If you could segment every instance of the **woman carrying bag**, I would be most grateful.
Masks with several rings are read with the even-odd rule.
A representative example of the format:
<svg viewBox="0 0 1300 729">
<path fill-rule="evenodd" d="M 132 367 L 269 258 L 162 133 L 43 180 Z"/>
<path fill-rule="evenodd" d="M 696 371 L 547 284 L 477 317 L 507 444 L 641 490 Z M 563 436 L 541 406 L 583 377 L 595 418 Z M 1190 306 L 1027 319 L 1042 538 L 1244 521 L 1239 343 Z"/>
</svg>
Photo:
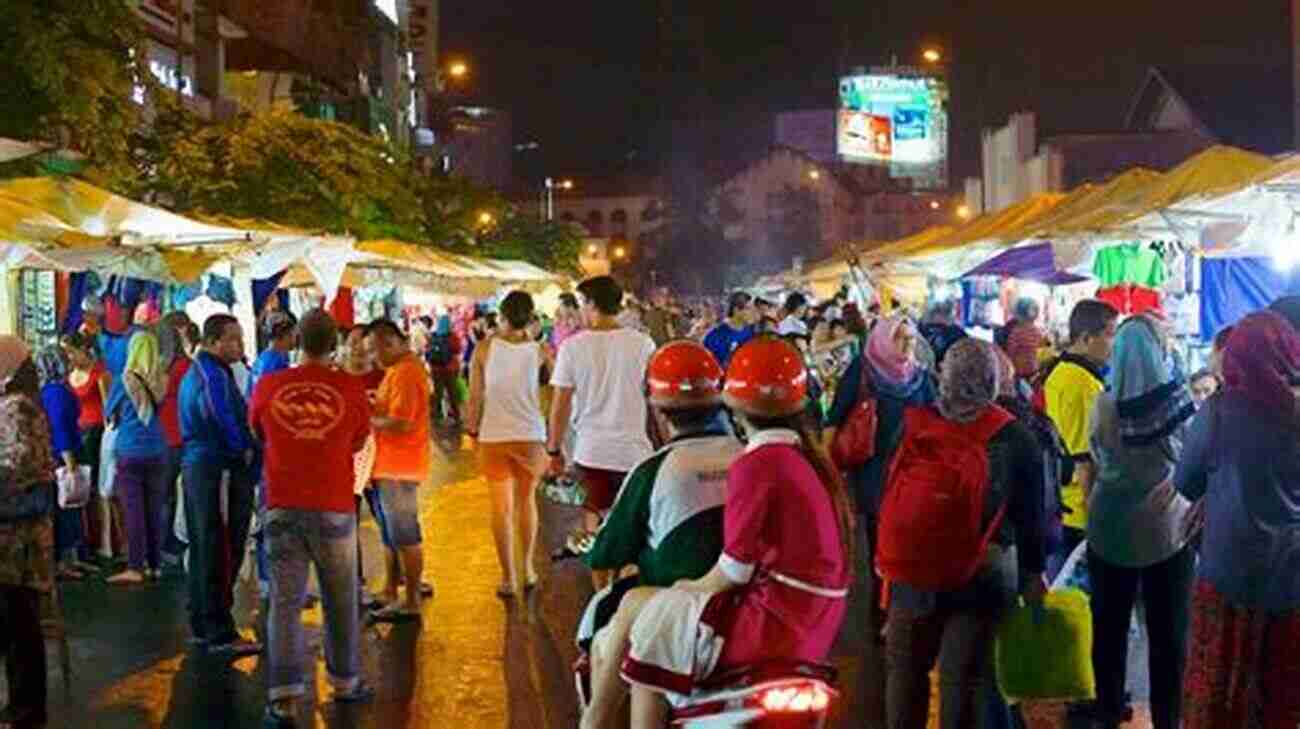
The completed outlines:
<svg viewBox="0 0 1300 729">
<path fill-rule="evenodd" d="M 48 424 L 41 407 L 38 377 L 26 345 L 14 336 L 0 336 L 0 614 L 0 653 L 4 654 L 10 704 L 0 712 L 0 723 L 17 729 L 41 728 L 46 722 L 46 660 L 40 613 L 41 597 L 54 589 L 53 525 L 50 516 L 55 500 L 53 458 Z"/>
</svg>

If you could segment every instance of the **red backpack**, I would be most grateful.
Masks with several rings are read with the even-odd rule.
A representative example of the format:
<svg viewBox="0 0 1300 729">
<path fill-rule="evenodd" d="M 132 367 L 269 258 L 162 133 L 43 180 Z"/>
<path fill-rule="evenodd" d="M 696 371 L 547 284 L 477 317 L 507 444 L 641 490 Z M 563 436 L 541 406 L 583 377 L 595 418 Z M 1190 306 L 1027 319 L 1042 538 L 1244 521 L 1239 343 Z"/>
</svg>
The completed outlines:
<svg viewBox="0 0 1300 729">
<path fill-rule="evenodd" d="M 975 576 L 1006 512 L 1005 500 L 988 526 L 983 522 L 992 482 L 987 447 L 990 440 L 1015 418 L 998 406 L 991 406 L 972 423 L 957 423 L 942 417 L 933 407 L 909 408 L 905 414 L 903 439 L 889 469 L 880 514 L 875 568 L 888 580 L 931 591 L 946 591 L 962 587 Z"/>
</svg>

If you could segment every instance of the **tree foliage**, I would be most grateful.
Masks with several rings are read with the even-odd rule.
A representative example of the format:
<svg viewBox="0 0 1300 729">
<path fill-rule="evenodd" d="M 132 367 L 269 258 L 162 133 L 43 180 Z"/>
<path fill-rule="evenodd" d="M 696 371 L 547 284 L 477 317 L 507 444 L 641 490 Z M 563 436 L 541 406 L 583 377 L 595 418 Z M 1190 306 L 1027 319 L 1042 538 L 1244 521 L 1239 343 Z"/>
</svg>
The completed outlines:
<svg viewBox="0 0 1300 729">
<path fill-rule="evenodd" d="M 0 3 L 0 79 L 4 79 L 5 91 L 0 97 L 0 136 L 44 141 L 60 147 L 70 147 L 86 155 L 96 180 L 110 184 L 132 175 L 129 143 L 140 122 L 141 107 L 132 100 L 137 84 L 147 84 L 151 80 L 142 62 L 142 31 L 130 3 L 120 0 L 14 0 Z"/>
</svg>

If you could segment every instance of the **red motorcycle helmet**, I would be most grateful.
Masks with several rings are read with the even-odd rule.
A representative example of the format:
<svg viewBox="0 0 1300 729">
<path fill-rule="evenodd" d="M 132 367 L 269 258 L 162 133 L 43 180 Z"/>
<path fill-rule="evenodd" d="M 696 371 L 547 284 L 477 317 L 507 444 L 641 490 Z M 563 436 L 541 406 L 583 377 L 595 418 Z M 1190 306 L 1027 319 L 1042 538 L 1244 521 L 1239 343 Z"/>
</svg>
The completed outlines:
<svg viewBox="0 0 1300 729">
<path fill-rule="evenodd" d="M 723 396 L 725 404 L 732 409 L 756 417 L 773 418 L 790 416 L 803 411 L 807 401 L 807 372 L 802 355 L 793 345 L 777 337 L 761 336 L 740 347 L 733 355 L 726 376 Z"/>
<path fill-rule="evenodd" d="M 720 403 L 724 373 L 713 354 L 706 348 L 692 341 L 680 340 L 667 343 L 656 351 L 650 360 L 647 368 L 646 385 L 647 398 L 651 405 L 664 410 L 676 410 L 712 406 Z"/>
</svg>

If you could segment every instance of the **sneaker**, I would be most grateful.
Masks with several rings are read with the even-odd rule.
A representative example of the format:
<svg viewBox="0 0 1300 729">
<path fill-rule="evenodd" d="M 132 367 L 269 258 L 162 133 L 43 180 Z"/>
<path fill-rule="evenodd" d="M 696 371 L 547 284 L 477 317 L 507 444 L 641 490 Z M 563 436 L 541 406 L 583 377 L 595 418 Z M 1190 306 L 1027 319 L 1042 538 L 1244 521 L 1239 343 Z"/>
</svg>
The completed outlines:
<svg viewBox="0 0 1300 729">
<path fill-rule="evenodd" d="M 359 683 L 355 688 L 345 692 L 335 692 L 333 698 L 336 703 L 352 704 L 353 703 L 363 703 L 371 701 L 376 695 L 375 689 L 366 683 Z"/>
<path fill-rule="evenodd" d="M 239 637 L 224 642 L 208 644 L 208 654 L 221 656 L 240 657 L 260 654 L 263 650 L 263 646 L 259 642 L 245 640 Z"/>
<path fill-rule="evenodd" d="M 291 729 L 296 726 L 296 718 L 293 712 L 292 703 L 288 702 L 268 702 L 263 719 L 263 729 Z"/>
</svg>

